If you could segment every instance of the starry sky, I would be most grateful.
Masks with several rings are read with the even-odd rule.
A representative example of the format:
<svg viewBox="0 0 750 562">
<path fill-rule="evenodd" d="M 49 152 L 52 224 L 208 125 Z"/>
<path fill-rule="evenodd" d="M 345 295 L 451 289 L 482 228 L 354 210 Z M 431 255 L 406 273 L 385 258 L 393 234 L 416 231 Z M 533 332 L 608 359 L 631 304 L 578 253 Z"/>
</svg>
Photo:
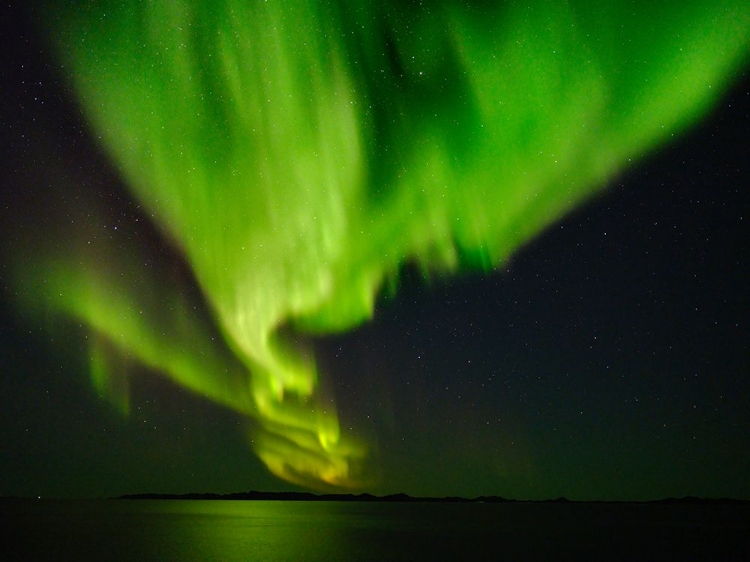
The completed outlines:
<svg viewBox="0 0 750 562">
<path fill-rule="evenodd" d="M 748 131 L 750 124 L 750 79 L 739 71 L 713 109 L 688 132 L 672 134 L 639 162 L 609 177 L 606 190 L 551 224 L 492 271 L 433 272 L 426 278 L 419 264 L 404 266 L 395 290 L 378 293 L 373 319 L 343 333 L 314 336 L 310 341 L 328 395 L 334 396 L 341 429 L 369 446 L 368 481 L 359 490 L 380 494 L 402 492 L 414 495 L 497 495 L 520 499 L 553 498 L 639 500 L 688 495 L 750 499 L 750 413 L 750 343 L 748 282 L 750 271 Z M 272 475 L 248 444 L 247 418 L 124 357 L 129 384 L 127 403 L 101 399 L 90 375 L 91 334 L 81 320 L 66 320 L 20 306 L 8 263 L 50 252 L 49 239 L 75 238 L 96 227 L 110 241 L 125 233 L 143 249 L 150 271 L 179 286 L 199 318 L 211 320 L 189 265 L 149 210 L 134 201 L 120 172 L 104 148 L 27 12 L 7 7 L 2 53 L 3 102 L 1 224 L 0 423 L 0 495 L 100 497 L 139 492 L 221 492 L 301 489 Z M 222 339 L 219 329 L 207 327 L 209 338 Z M 60 255 L 72 259 L 60 242 Z"/>
</svg>

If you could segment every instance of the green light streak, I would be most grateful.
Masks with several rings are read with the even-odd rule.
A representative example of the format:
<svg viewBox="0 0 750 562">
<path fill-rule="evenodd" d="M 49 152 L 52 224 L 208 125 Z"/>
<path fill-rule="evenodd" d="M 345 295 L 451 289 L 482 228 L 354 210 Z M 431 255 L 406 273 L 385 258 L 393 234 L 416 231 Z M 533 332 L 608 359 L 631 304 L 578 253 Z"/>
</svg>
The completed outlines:
<svg viewBox="0 0 750 562">
<path fill-rule="evenodd" d="M 376 296 L 385 284 L 394 284 L 403 263 L 418 263 L 425 271 L 496 267 L 536 234 L 603 186 L 608 178 L 696 120 L 712 104 L 747 57 L 750 17 L 744 2 L 692 2 L 675 12 L 670 2 L 525 2 L 518 6 L 485 2 L 259 2 L 206 0 L 193 2 L 97 2 L 95 6 L 52 9 L 51 32 L 85 111 L 139 202 L 151 211 L 186 258 L 232 354 L 215 343 L 172 286 L 151 277 L 135 259 L 139 248 L 106 250 L 107 259 L 120 260 L 121 275 L 104 276 L 93 261 L 44 259 L 18 277 L 33 286 L 31 300 L 85 321 L 107 341 L 94 347 L 91 376 L 100 393 L 115 395 L 123 410 L 127 409 L 126 385 L 117 380 L 110 347 L 132 356 L 192 390 L 258 421 L 251 440 L 259 456 L 278 476 L 306 485 L 359 486 L 367 446 L 341 434 L 333 402 L 322 394 L 314 361 L 294 335 L 350 329 L 371 317 Z"/>
</svg>

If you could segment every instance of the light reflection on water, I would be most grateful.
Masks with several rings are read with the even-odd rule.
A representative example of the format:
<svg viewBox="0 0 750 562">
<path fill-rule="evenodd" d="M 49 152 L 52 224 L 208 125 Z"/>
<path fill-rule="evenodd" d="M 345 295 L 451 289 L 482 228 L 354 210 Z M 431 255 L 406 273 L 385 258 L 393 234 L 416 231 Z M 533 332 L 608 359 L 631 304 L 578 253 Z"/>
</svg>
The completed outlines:
<svg viewBox="0 0 750 562">
<path fill-rule="evenodd" d="M 697 554 L 734 560 L 750 553 L 750 505 L 541 504 L 521 503 L 484 504 L 248 501 L 152 501 L 148 500 L 48 501 L 0 501 L 2 554 L 4 560 L 200 561 L 253 561 L 441 560 L 452 559 L 481 560 L 555 559 L 562 555 L 605 556 L 610 559 L 647 559 L 666 554 L 694 559 Z"/>
</svg>

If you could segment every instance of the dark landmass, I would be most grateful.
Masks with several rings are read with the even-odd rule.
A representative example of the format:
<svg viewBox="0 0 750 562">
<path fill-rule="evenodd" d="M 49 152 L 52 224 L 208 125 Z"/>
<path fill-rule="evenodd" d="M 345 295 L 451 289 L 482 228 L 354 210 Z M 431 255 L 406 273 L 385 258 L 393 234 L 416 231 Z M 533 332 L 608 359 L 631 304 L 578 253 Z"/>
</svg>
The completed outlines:
<svg viewBox="0 0 750 562">
<path fill-rule="evenodd" d="M 402 493 L 383 496 L 376 496 L 368 493 L 356 494 L 317 494 L 306 492 L 267 492 L 251 491 L 226 494 L 203 493 L 169 494 L 148 493 L 144 494 L 132 494 L 121 496 L 117 499 L 148 499 L 169 500 L 173 499 L 204 500 L 268 500 L 291 501 L 345 501 L 368 502 L 451 502 L 456 503 L 479 502 L 483 501 L 496 502 L 515 501 L 497 497 L 484 497 L 473 499 L 457 497 L 413 497 Z"/>
<path fill-rule="evenodd" d="M 332 501 L 355 502 L 424 502 L 459 503 L 572 503 L 589 504 L 594 503 L 625 504 L 708 505 L 715 504 L 750 505 L 750 501 L 727 498 L 701 498 L 689 496 L 681 498 L 671 498 L 639 502 L 635 501 L 581 501 L 569 500 L 563 497 L 551 500 L 521 500 L 509 499 L 498 496 L 481 496 L 474 498 L 466 498 L 453 496 L 443 497 L 414 497 L 402 493 L 383 496 L 376 496 L 368 493 L 356 494 L 317 494 L 306 492 L 267 492 L 251 491 L 226 494 L 204 493 L 169 494 L 148 493 L 123 495 L 115 499 L 138 500 L 253 500 L 276 501 Z"/>
</svg>

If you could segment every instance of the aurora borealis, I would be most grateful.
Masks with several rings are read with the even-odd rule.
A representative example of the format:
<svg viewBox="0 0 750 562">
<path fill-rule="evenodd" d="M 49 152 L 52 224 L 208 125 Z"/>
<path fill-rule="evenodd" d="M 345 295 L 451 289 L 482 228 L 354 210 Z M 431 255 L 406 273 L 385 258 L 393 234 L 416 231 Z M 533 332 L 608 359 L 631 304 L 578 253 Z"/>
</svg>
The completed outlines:
<svg viewBox="0 0 750 562">
<path fill-rule="evenodd" d="M 61 204 L 39 211 L 36 198 L 11 204 L 45 220 L 50 229 L 29 229 L 14 208 L 4 223 L 4 277 L 10 302 L 61 338 L 75 337 L 95 390 L 130 420 L 142 406 L 130 393 L 145 369 L 171 381 L 154 384 L 158 394 L 186 390 L 226 408 L 217 419 L 236 419 L 236 430 L 274 474 L 302 486 L 355 488 L 414 486 L 418 470 L 434 470 L 441 445 L 422 455 L 441 427 L 467 464 L 489 462 L 483 452 L 472 461 L 468 443 L 480 452 L 495 440 L 490 464 L 498 479 L 489 493 L 514 495 L 500 486 L 508 474 L 540 471 L 527 453 L 513 452 L 516 441 L 534 441 L 521 415 L 509 421 L 499 405 L 514 391 L 510 381 L 496 404 L 474 389 L 475 405 L 462 407 L 460 396 L 425 411 L 438 382 L 460 387 L 479 374 L 453 361 L 463 346 L 488 348 L 513 337 L 496 327 L 463 332 L 444 345 L 422 379 L 394 342 L 424 346 L 411 320 L 395 321 L 388 310 L 409 311 L 399 295 L 403 289 L 423 304 L 441 294 L 456 325 L 477 305 L 452 306 L 450 276 L 519 268 L 509 259 L 536 238 L 662 144 L 671 141 L 720 101 L 747 59 L 750 16 L 739 2 L 697 2 L 676 12 L 659 3 L 639 6 L 536 2 L 520 7 L 489 3 L 279 3 L 207 2 L 99 3 L 92 7 L 34 12 L 48 40 L 45 55 L 60 71 L 80 108 L 90 140 L 114 166 L 106 181 L 122 181 L 118 196 L 99 196 L 89 176 L 84 187 L 72 187 L 74 172 L 44 195 Z M 397 400 L 386 393 L 403 369 L 405 383 L 420 381 L 409 432 L 416 444 L 402 451 L 382 435 L 398 432 Z M 351 360 L 365 333 L 387 326 L 374 340 L 391 341 L 386 357 Z M 638 349 L 616 345 L 605 362 L 626 371 Z M 736 376 L 747 373 L 747 342 L 740 336 L 730 351 Z M 575 348 L 565 331 L 538 344 Z M 496 372 L 503 360 L 488 351 L 482 371 Z M 602 462 L 582 447 L 580 463 Z M 421 466 L 407 476 L 399 457 Z M 373 401 L 348 395 L 346 388 L 358 388 Z M 457 493 L 476 493 L 471 485 L 456 483 Z M 527 491 L 555 489 L 527 482 Z M 54 181 L 54 165 L 39 174 Z M 475 277 L 464 287 L 480 294 Z M 494 413 L 481 429 L 476 418 Z M 443 427 L 454 416 L 460 429 Z M 594 436 L 605 431 L 592 422 Z"/>
</svg>

